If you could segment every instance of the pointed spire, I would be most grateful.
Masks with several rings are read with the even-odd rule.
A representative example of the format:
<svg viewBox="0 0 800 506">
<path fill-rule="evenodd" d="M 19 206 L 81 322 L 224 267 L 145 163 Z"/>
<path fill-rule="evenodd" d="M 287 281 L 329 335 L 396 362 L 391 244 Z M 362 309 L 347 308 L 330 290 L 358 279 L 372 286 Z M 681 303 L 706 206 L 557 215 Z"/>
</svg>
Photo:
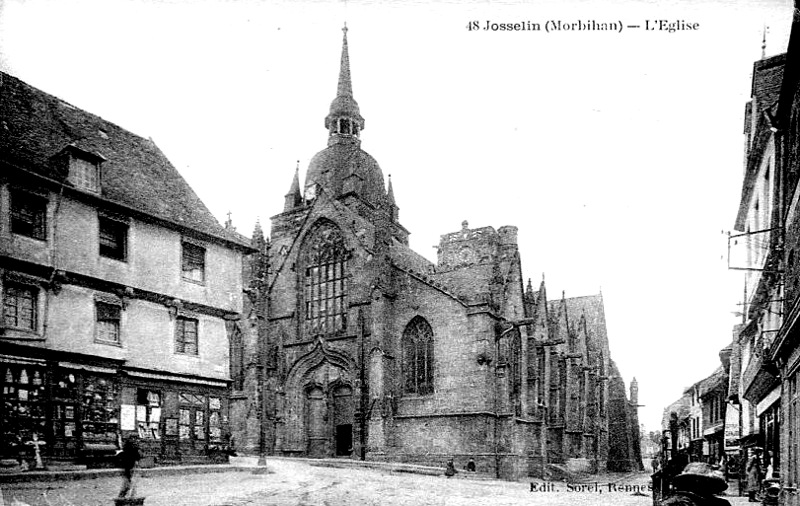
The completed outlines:
<svg viewBox="0 0 800 506">
<path fill-rule="evenodd" d="M 348 30 L 345 23 L 342 47 L 339 78 L 336 97 L 331 104 L 329 113 L 325 120 L 325 126 L 329 131 L 329 145 L 336 144 L 345 140 L 352 142 L 358 142 L 359 133 L 364 127 L 364 120 L 360 113 L 359 107 L 353 96 L 347 36 Z"/>
<path fill-rule="evenodd" d="M 289 192 L 285 195 L 285 204 L 284 211 L 289 211 L 299 206 L 302 202 L 302 196 L 300 191 L 299 178 L 299 159 L 297 162 L 296 168 Z"/>
<path fill-rule="evenodd" d="M 337 90 L 337 96 L 347 96 L 352 97 L 353 95 L 350 71 L 349 55 L 347 39 L 347 33 L 348 29 L 345 22 L 343 29 L 343 38 L 340 67 L 340 72 Z"/>
<path fill-rule="evenodd" d="M 399 208 L 396 204 L 392 183 L 391 174 L 388 174 L 388 182 L 387 197 L 390 208 L 391 218 L 393 221 L 397 221 L 399 218 Z"/>
<path fill-rule="evenodd" d="M 388 186 L 387 195 L 389 200 L 391 204 L 395 204 L 395 200 L 392 183 L 391 174 L 389 174 L 388 177 Z"/>
<path fill-rule="evenodd" d="M 763 26 L 762 37 L 762 48 L 761 46 L 762 52 L 761 59 L 765 59 L 766 55 L 766 35 L 767 29 L 766 25 Z"/>
<path fill-rule="evenodd" d="M 261 247 L 265 242 L 263 231 L 260 222 L 260 218 L 257 218 L 251 240 L 251 246 L 257 249 L 261 250 Z"/>
</svg>

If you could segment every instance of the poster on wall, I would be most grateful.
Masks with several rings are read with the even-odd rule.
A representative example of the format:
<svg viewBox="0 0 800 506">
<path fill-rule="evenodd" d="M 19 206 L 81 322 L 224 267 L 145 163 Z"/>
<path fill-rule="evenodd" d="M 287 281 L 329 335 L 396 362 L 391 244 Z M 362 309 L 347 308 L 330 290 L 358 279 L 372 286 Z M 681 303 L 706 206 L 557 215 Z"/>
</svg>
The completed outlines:
<svg viewBox="0 0 800 506">
<path fill-rule="evenodd" d="M 122 404 L 120 409 L 121 425 L 121 430 L 136 430 L 135 419 L 135 405 Z"/>
<path fill-rule="evenodd" d="M 137 405 L 136 408 L 136 421 L 142 422 L 146 422 L 147 420 L 147 406 L 143 405 Z"/>
<path fill-rule="evenodd" d="M 176 436 L 178 433 L 178 422 L 177 418 L 165 418 L 165 434 L 168 436 Z"/>
</svg>

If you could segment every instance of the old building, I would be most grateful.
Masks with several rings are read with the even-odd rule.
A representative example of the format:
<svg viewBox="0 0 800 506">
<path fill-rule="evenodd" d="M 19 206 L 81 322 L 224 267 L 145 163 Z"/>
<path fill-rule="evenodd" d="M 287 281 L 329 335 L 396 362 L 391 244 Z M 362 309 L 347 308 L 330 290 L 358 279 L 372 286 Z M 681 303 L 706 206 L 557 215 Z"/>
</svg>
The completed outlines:
<svg viewBox="0 0 800 506">
<path fill-rule="evenodd" d="M 668 439 L 667 448 L 685 455 L 688 461 L 718 462 L 725 452 L 724 436 L 728 389 L 728 370 L 721 366 L 710 375 L 685 389 L 680 399 L 665 408 L 662 423 L 662 431 Z"/>
<path fill-rule="evenodd" d="M 248 303 L 244 318 L 230 329 L 238 346 L 234 383 L 241 388 L 232 405 L 232 430 L 240 449 L 285 455 L 393 460 L 440 465 L 451 457 L 460 468 L 472 457 L 479 470 L 508 478 L 541 473 L 543 465 L 562 464 L 578 470 L 605 468 L 610 452 L 609 381 L 622 381 L 611 363 L 602 296 L 548 299 L 543 280 L 537 290 L 523 281 L 516 226 L 472 228 L 464 221 L 460 229 L 441 236 L 436 264 L 411 250 L 390 179 L 387 186 L 378 162 L 360 147 L 365 121 L 353 96 L 345 32 L 337 92 L 325 121 L 329 145 L 312 158 L 302 185 L 296 169 L 280 213 L 272 218 L 269 242 L 257 228 L 253 244 L 259 251 L 246 267 Z M 626 421 L 613 430 L 631 431 Z M 623 383 L 621 398 L 629 408 Z"/>
<path fill-rule="evenodd" d="M 778 188 L 776 202 L 778 221 L 775 225 L 782 228 L 782 241 L 776 245 L 775 254 L 780 257 L 779 271 L 783 271 L 783 321 L 768 351 L 769 367 L 777 369 L 781 383 L 780 396 L 777 402 L 780 407 L 779 416 L 774 417 L 774 425 L 779 435 L 780 453 L 779 466 L 781 483 L 786 489 L 784 504 L 793 505 L 800 504 L 797 488 L 800 483 L 800 459 L 798 455 L 800 428 L 800 413 L 798 409 L 798 367 L 800 363 L 800 347 L 798 317 L 800 313 L 800 267 L 797 260 L 800 249 L 800 220 L 798 216 L 800 159 L 800 3 L 795 1 L 794 15 L 786 58 L 786 62 L 775 112 L 771 120 L 775 131 L 776 159 L 776 170 L 781 178 Z"/>
<path fill-rule="evenodd" d="M 754 65 L 750 100 L 745 109 L 745 129 L 744 178 L 740 203 L 735 224 L 746 251 L 744 283 L 744 324 L 740 328 L 738 340 L 740 367 L 739 391 L 736 396 L 741 413 L 741 449 L 756 445 L 767 448 L 768 453 L 779 459 L 779 445 L 775 430 L 776 414 L 780 408 L 780 384 L 777 370 L 769 357 L 769 350 L 782 324 L 782 278 L 780 274 L 782 259 L 780 244 L 783 240 L 781 232 L 782 213 L 779 194 L 783 176 L 779 170 L 780 146 L 774 123 L 787 55 L 782 54 L 757 61 Z"/>
<path fill-rule="evenodd" d="M 80 459 L 92 463 L 94 457 L 117 449 L 120 437 L 138 435 L 148 462 L 188 462 L 205 459 L 223 443 L 228 421 L 229 371 L 227 321 L 240 319 L 242 255 L 254 251 L 239 236 L 219 224 L 155 144 L 2 72 L 0 75 L 0 312 L 0 371 L 3 381 L 3 402 L 0 406 L 0 458 L 16 459 L 36 437 L 49 464 Z"/>
</svg>

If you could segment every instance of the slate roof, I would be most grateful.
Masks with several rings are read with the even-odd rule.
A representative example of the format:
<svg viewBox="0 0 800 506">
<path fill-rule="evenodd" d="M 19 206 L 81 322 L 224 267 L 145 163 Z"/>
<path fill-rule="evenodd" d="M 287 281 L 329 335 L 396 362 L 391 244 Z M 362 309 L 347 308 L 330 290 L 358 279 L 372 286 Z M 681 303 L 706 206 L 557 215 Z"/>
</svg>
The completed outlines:
<svg viewBox="0 0 800 506">
<path fill-rule="evenodd" d="M 249 244 L 241 236 L 223 228 L 154 142 L 136 135 L 118 126 L 31 86 L 11 75 L 0 72 L 0 160 L 18 168 L 60 181 L 64 175 L 56 160 L 57 156 L 70 145 L 104 158 L 101 168 L 101 198 L 167 222 L 199 232 L 237 246 L 249 248 Z"/>
<path fill-rule="evenodd" d="M 435 265 L 427 259 L 407 246 L 393 239 L 390 248 L 390 255 L 392 260 L 399 266 L 412 269 L 424 273 L 433 273 Z"/>
<path fill-rule="evenodd" d="M 759 112 L 769 108 L 778 100 L 782 83 L 786 58 L 786 54 L 784 53 L 772 57 L 760 60 L 754 63 L 754 66 L 751 89 L 751 96 L 755 97 L 758 103 Z"/>
<path fill-rule="evenodd" d="M 591 343 L 587 343 L 591 349 L 598 351 L 604 351 L 605 356 L 608 356 L 608 341 L 603 302 L 602 295 L 597 295 L 574 297 L 565 299 L 567 315 L 571 328 L 576 330 L 582 314 L 585 314 L 587 327 L 590 335 Z M 548 311 L 552 319 L 558 319 L 560 312 L 560 306 L 562 299 L 548 301 Z"/>
</svg>

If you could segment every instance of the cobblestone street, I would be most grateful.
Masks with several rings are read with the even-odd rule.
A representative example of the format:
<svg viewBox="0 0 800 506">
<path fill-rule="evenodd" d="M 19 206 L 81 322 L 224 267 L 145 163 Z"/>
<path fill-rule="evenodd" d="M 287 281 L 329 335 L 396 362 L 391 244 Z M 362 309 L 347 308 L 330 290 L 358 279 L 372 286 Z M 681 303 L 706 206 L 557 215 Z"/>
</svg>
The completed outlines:
<svg viewBox="0 0 800 506">
<path fill-rule="evenodd" d="M 363 469 L 317 467 L 305 462 L 274 459 L 267 462 L 272 473 L 257 475 L 248 471 L 141 478 L 137 486 L 139 494 L 145 496 L 147 506 L 325 505 L 329 506 L 348 505 L 473 505 L 482 504 L 505 505 L 621 505 L 651 505 L 652 499 L 648 490 L 649 478 L 645 473 L 624 477 L 616 475 L 598 477 L 597 487 L 593 482 L 571 491 L 566 484 L 557 482 L 545 485 L 535 479 L 537 491 L 532 493 L 530 482 L 512 482 L 428 476 Z M 15 500 L 33 506 L 79 506 L 110 505 L 120 486 L 120 477 L 105 477 L 88 480 L 8 484 L 2 488 L 5 505 L 16 505 Z M 644 495 L 634 495 L 636 489 L 644 489 Z M 609 487 L 609 480 L 619 480 Z"/>
</svg>

